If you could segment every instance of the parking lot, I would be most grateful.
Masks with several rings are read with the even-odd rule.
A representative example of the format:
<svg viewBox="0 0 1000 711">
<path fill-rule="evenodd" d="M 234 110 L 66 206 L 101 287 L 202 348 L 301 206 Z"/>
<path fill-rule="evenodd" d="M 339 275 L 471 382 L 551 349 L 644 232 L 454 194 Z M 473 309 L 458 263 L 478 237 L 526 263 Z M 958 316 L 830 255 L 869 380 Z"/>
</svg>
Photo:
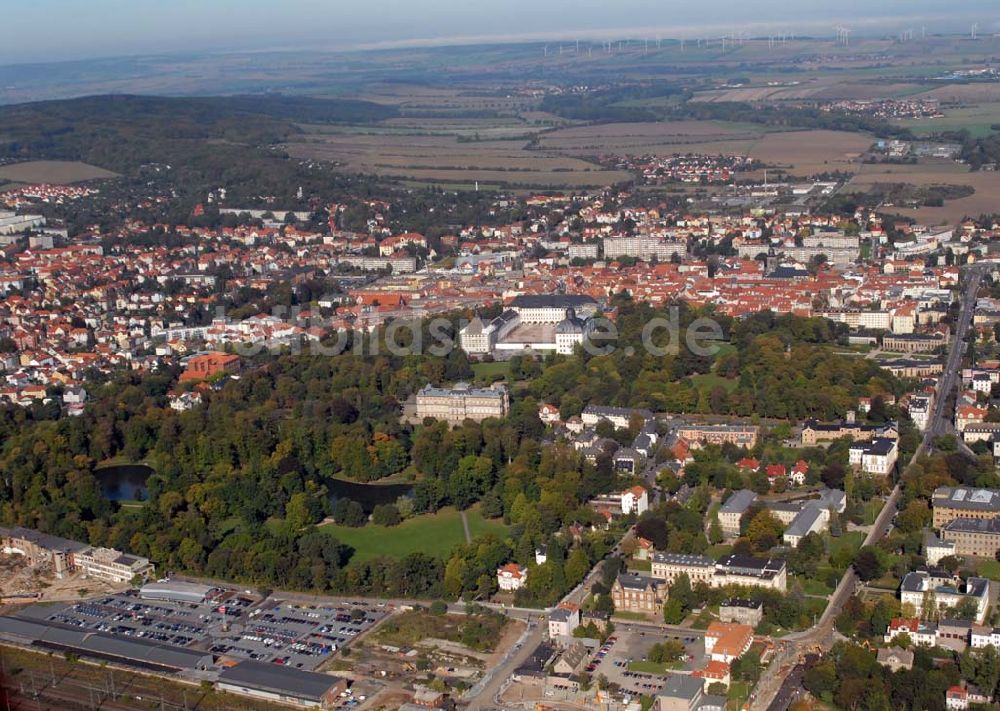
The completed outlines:
<svg viewBox="0 0 1000 711">
<path fill-rule="evenodd" d="M 387 609 L 375 603 L 347 602 L 336 605 L 303 605 L 270 598 L 263 600 L 231 591 L 218 590 L 199 604 L 160 600 L 142 600 L 135 592 L 108 596 L 70 604 L 28 607 L 22 615 L 84 629 L 209 651 L 216 656 L 275 663 L 308 670 L 315 670 L 334 652 L 347 644 L 385 616 Z"/>
<path fill-rule="evenodd" d="M 671 639 L 683 641 L 685 648 L 685 657 L 678 665 L 677 671 L 690 671 L 704 667 L 707 660 L 704 650 L 704 639 L 701 633 L 693 631 L 689 634 L 669 634 L 624 627 L 608 638 L 607 642 L 597 650 L 586 670 L 591 676 L 602 675 L 610 682 L 617 684 L 625 691 L 641 694 L 654 694 L 662 688 L 666 679 L 665 675 L 629 670 L 629 663 L 645 660 L 653 644 Z"/>
</svg>

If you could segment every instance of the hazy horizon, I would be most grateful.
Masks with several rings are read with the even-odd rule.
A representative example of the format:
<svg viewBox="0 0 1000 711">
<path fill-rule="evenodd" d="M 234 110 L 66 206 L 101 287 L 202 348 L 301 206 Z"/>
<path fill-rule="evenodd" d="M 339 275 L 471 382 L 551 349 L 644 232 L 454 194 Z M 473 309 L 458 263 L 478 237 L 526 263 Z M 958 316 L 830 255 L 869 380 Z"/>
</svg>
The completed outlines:
<svg viewBox="0 0 1000 711">
<path fill-rule="evenodd" d="M 6 38 L 0 49 L 0 64 L 11 65 L 160 54 L 290 50 L 327 51 L 388 47 L 561 39 L 616 39 L 622 37 L 688 37 L 720 35 L 732 31 L 766 34 L 781 32 L 832 36 L 834 23 L 851 27 L 855 36 L 894 34 L 911 26 L 934 33 L 967 31 L 970 22 L 978 22 L 982 35 L 1000 30 L 997 11 L 983 8 L 981 0 L 955 0 L 944 7 L 939 0 L 844 0 L 833 5 L 825 0 L 803 0 L 792 6 L 782 0 L 713 0 L 661 2 L 650 0 L 511 0 L 501 5 L 482 4 L 475 6 L 453 0 L 426 0 L 408 3 L 397 0 L 372 0 L 361 7 L 314 0 L 285 0 L 280 4 L 267 0 L 176 0 L 161 6 L 146 1 L 94 0 L 86 5 L 71 0 L 38 0 L 5 9 Z"/>
</svg>

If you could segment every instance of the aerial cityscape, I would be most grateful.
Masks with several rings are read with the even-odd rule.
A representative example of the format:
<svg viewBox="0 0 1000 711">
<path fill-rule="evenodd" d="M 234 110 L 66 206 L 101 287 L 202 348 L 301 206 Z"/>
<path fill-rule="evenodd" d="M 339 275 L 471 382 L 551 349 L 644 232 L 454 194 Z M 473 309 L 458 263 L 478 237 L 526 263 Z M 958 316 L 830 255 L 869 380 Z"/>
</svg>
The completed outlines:
<svg viewBox="0 0 1000 711">
<path fill-rule="evenodd" d="M 869 3 L 682 1 L 670 12 L 647 0 L 459 5 L 453 0 L 343 7 L 311 0 L 138 4 L 99 0 L 87 11 L 42 0 L 8 12 L 13 37 L 0 48 L 0 710 L 221 711 L 305 708 L 369 711 L 943 711 L 1000 708 L 1000 17 L 986 3 L 879 0 Z"/>
</svg>

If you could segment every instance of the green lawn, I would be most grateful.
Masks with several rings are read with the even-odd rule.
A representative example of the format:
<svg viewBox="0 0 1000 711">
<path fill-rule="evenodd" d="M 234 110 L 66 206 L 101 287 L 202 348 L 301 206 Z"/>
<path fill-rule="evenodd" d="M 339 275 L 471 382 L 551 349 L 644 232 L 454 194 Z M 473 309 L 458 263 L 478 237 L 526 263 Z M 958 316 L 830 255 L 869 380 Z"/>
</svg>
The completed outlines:
<svg viewBox="0 0 1000 711">
<path fill-rule="evenodd" d="M 435 514 L 422 515 L 407 520 L 395 527 L 387 527 L 370 524 L 356 528 L 330 524 L 322 526 L 318 529 L 336 537 L 339 541 L 354 548 L 352 562 L 369 560 L 379 556 L 403 557 L 412 552 L 422 552 L 445 558 L 458 545 L 466 543 L 459 511 L 452 508 L 445 508 Z M 474 507 L 467 512 L 471 535 L 475 537 L 487 533 L 495 533 L 501 536 L 506 535 L 507 529 L 501 522 L 485 519 Z"/>
<path fill-rule="evenodd" d="M 619 618 L 624 620 L 645 621 L 649 621 L 652 616 L 641 613 L 622 611 L 617 611 L 613 614 L 615 618 Z"/>
<path fill-rule="evenodd" d="M 707 550 L 705 554 L 716 560 L 728 555 L 732 552 L 732 545 L 724 544 L 718 544 L 710 546 Z"/>
<path fill-rule="evenodd" d="M 976 570 L 978 575 L 994 581 L 1000 581 L 1000 562 L 993 559 L 982 559 L 977 562 Z"/>
<path fill-rule="evenodd" d="M 476 380 L 491 382 L 498 376 L 503 376 L 508 380 L 510 377 L 510 365 L 509 361 L 495 361 L 493 362 L 482 362 L 472 364 L 472 368 L 475 375 Z"/>
<path fill-rule="evenodd" d="M 853 552 L 860 550 L 865 538 L 865 534 L 860 531 L 854 531 L 852 532 L 847 532 L 838 537 L 831 537 L 829 540 L 829 555 L 831 559 L 840 551 L 844 548 L 848 548 Z"/>
<path fill-rule="evenodd" d="M 728 693 L 728 709 L 740 709 L 749 697 L 750 690 L 750 686 L 748 682 L 738 681 L 731 681 Z"/>
<path fill-rule="evenodd" d="M 792 576 L 793 580 L 798 581 L 802 586 L 803 592 L 808 595 L 828 596 L 834 591 L 822 580 L 810 578 L 806 578 L 799 576 Z"/>
<path fill-rule="evenodd" d="M 875 498 L 870 501 L 865 503 L 864 508 L 864 521 L 865 525 L 873 525 L 878 515 L 884 506 L 884 500 L 877 498 Z"/>
</svg>

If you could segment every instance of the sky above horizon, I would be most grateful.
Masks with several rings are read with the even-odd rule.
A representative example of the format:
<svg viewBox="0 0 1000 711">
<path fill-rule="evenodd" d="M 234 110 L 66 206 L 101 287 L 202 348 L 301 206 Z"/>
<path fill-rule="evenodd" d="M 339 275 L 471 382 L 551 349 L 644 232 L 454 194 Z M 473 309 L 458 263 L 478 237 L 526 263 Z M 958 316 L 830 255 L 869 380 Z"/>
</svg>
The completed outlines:
<svg viewBox="0 0 1000 711">
<path fill-rule="evenodd" d="M 368 0 L 363 3 L 332 0 L 92 0 L 35 0 L 4 7 L 0 65 L 159 53 L 286 49 L 341 49 L 414 43 L 438 43 L 495 40 L 507 41 L 578 37 L 582 39 L 653 36 L 672 37 L 718 36 L 735 30 L 761 34 L 785 32 L 833 36 L 835 23 L 851 27 L 857 37 L 863 34 L 895 34 L 906 28 L 926 26 L 928 32 L 967 31 L 970 21 L 979 22 L 981 33 L 1000 31 L 1000 13 L 992 0 L 802 0 L 598 0 L 506 0 L 502 3 L 464 0 Z"/>
</svg>

